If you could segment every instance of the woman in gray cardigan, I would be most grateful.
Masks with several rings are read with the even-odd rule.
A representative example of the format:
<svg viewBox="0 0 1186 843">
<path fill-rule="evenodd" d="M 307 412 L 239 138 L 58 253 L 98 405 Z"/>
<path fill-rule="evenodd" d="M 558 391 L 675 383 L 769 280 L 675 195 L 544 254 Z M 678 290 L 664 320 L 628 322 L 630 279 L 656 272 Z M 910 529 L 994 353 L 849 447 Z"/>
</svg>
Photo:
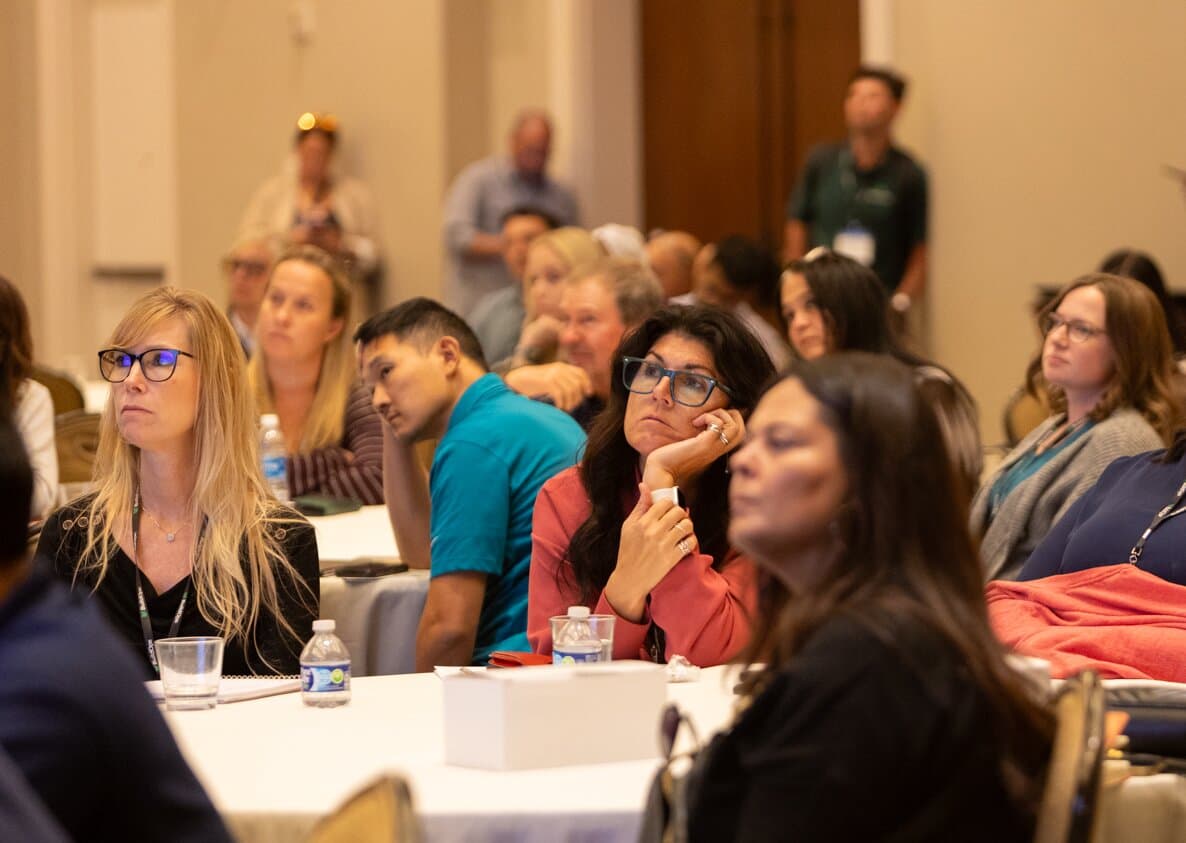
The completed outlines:
<svg viewBox="0 0 1186 843">
<path fill-rule="evenodd" d="M 1181 412 L 1171 390 L 1173 355 L 1164 312 L 1154 295 L 1135 281 L 1097 272 L 1072 281 L 1040 314 L 1040 326 L 1045 338 L 1039 355 L 1029 364 L 1028 379 L 1031 390 L 1045 384 L 1055 413 L 1024 438 L 980 488 L 971 507 L 971 528 L 981 538 L 981 554 L 987 579 L 1014 579 L 1022 564 L 1053 525 L 1094 482 L 1113 459 L 1164 447 L 1178 424 Z"/>
</svg>

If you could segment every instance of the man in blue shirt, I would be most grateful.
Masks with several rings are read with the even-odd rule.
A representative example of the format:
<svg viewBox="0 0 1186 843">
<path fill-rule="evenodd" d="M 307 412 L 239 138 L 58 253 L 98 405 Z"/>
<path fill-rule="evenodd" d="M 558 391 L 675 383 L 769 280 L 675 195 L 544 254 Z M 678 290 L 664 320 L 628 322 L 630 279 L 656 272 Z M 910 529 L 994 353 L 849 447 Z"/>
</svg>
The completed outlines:
<svg viewBox="0 0 1186 843">
<path fill-rule="evenodd" d="M 111 632 L 95 603 L 57 583 L 48 571 L 27 563 L 27 515 L 31 498 L 32 475 L 20 436 L 9 422 L 0 422 L 0 498 L 7 504 L 0 508 L 0 680 L 0 755 L 5 752 L 70 840 L 150 840 L 230 842 L 230 835 L 179 750 L 140 678 L 142 672 L 125 645 Z M 39 839 L 31 828 L 18 839 Z"/>
<path fill-rule="evenodd" d="M 529 650 L 525 632 L 533 507 L 539 489 L 548 478 L 577 462 L 585 435 L 566 413 L 512 393 L 497 376 L 490 374 L 479 342 L 463 320 L 433 300 L 418 297 L 369 319 L 356 332 L 363 378 L 372 391 L 374 407 L 384 421 L 384 484 L 386 501 L 402 560 L 410 567 L 431 569 L 431 582 L 417 637 L 416 670 L 429 671 L 436 665 L 483 664 L 494 650 Z M 429 474 L 417 458 L 416 443 L 439 439 Z"/>
</svg>

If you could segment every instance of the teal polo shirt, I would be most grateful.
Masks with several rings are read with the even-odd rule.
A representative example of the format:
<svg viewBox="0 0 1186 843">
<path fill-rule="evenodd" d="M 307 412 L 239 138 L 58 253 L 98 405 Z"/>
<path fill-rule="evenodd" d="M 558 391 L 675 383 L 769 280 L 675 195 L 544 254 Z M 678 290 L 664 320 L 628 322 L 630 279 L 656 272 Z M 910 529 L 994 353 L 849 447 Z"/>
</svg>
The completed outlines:
<svg viewBox="0 0 1186 843">
<path fill-rule="evenodd" d="M 483 664 L 495 650 L 529 650 L 526 627 L 533 508 L 539 490 L 545 481 L 578 461 L 586 438 L 582 429 L 567 413 L 511 392 L 496 375 L 486 374 L 466 389 L 452 411 L 447 429 L 436 449 L 430 474 L 431 514 L 431 577 L 460 572 L 481 572 L 488 576 L 476 637 L 473 664 Z"/>
</svg>

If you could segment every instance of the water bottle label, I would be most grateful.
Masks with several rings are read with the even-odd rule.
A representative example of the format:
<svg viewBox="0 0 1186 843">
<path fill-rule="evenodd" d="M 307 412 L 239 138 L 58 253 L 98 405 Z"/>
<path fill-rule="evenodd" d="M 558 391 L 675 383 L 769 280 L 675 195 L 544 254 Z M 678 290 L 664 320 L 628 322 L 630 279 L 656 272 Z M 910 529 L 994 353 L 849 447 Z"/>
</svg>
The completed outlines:
<svg viewBox="0 0 1186 843">
<path fill-rule="evenodd" d="M 593 650 L 566 650 L 562 651 L 554 648 L 553 653 L 553 664 L 566 665 L 571 665 L 581 663 L 594 663 L 602 661 L 602 649 L 600 648 Z"/>
<path fill-rule="evenodd" d="M 265 477 L 269 482 L 278 481 L 286 481 L 287 475 L 287 458 L 283 455 L 274 455 L 264 457 L 262 461 L 263 472 Z"/>
<path fill-rule="evenodd" d="M 333 664 L 301 665 L 302 692 L 335 692 L 348 690 L 350 675 L 350 662 Z"/>
</svg>

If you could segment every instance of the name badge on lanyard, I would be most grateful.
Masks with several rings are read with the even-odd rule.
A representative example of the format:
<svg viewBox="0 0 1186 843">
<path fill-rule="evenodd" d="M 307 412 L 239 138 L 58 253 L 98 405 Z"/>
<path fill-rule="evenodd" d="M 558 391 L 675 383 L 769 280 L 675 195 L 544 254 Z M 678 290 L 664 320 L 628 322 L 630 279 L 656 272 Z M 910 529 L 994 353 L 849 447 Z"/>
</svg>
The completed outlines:
<svg viewBox="0 0 1186 843">
<path fill-rule="evenodd" d="M 851 258 L 868 267 L 873 266 L 876 250 L 875 241 L 872 233 L 857 222 L 851 222 L 835 236 L 832 247 L 833 251 Z"/>
</svg>

